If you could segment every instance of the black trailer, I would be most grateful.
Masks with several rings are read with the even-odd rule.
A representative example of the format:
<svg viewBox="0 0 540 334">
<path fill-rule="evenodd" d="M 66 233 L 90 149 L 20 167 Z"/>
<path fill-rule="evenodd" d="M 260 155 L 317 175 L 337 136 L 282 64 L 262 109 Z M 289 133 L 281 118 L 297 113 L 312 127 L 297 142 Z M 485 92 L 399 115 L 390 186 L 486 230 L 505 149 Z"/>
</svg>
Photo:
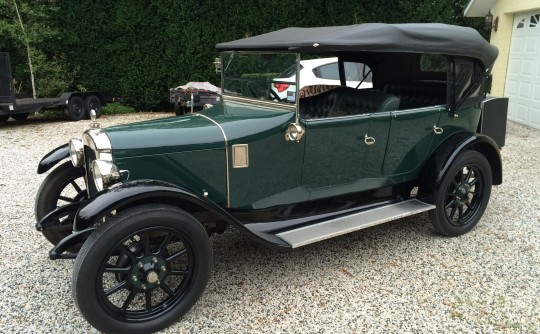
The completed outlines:
<svg viewBox="0 0 540 334">
<path fill-rule="evenodd" d="M 0 123 L 4 123 L 11 117 L 18 121 L 22 121 L 26 120 L 30 113 L 41 112 L 49 108 L 63 109 L 70 120 L 77 121 L 89 116 L 89 111 L 94 109 L 98 118 L 100 114 L 102 106 L 106 105 L 106 101 L 103 94 L 97 91 L 81 92 L 66 92 L 55 98 L 32 98 L 16 99 L 14 90 L 10 62 L 9 53 L 5 52 L 0 52 Z"/>
</svg>

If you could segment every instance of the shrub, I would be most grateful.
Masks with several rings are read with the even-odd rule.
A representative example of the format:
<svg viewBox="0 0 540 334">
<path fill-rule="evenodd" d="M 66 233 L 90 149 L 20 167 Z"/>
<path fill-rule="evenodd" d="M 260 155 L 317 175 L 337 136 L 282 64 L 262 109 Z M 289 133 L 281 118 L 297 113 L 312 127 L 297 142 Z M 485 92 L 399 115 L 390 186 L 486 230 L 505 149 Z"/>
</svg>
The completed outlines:
<svg viewBox="0 0 540 334">
<path fill-rule="evenodd" d="M 110 103 L 106 105 L 102 108 L 102 114 L 108 115 L 121 114 L 133 113 L 137 111 L 132 107 L 116 102 L 113 103 Z"/>
</svg>

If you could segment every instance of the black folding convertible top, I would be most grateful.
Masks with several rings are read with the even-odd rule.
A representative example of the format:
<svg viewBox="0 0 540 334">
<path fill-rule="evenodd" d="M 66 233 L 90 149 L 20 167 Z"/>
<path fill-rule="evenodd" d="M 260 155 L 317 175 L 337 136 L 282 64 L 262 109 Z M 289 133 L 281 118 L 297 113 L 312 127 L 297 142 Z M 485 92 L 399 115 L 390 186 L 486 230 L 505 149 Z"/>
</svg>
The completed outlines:
<svg viewBox="0 0 540 334">
<path fill-rule="evenodd" d="M 217 44 L 216 48 L 221 51 L 275 50 L 308 53 L 341 52 L 346 51 L 398 52 L 439 54 L 470 57 L 478 59 L 487 67 L 493 64 L 498 54 L 498 49 L 490 44 L 474 29 L 465 27 L 435 23 L 394 24 L 371 23 L 346 26 L 320 27 L 310 28 L 297 28 L 293 27 L 239 40 Z"/>
</svg>

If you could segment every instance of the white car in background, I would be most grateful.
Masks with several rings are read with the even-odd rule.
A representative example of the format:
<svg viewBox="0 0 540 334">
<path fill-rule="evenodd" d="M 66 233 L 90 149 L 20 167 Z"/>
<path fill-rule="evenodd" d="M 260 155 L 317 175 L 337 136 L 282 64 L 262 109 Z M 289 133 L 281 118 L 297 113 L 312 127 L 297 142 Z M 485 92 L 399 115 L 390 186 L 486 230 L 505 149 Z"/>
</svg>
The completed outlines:
<svg viewBox="0 0 540 334">
<path fill-rule="evenodd" d="M 319 85 L 340 85 L 338 63 L 338 57 L 331 57 L 329 58 L 320 58 L 300 61 L 301 70 L 300 71 L 300 89 L 306 86 Z M 350 62 L 344 62 L 346 80 L 346 86 L 361 89 L 372 88 L 372 78 L 371 71 L 368 66 L 362 63 Z M 295 100 L 296 85 L 295 64 L 283 72 L 279 77 L 274 79 L 271 88 L 282 101 Z"/>
</svg>

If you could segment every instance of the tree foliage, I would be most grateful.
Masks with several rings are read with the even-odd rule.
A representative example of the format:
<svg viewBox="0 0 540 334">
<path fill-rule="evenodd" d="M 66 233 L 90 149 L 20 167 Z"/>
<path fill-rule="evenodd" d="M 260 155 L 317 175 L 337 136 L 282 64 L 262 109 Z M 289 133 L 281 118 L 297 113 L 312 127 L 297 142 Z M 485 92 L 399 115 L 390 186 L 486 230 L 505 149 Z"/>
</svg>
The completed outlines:
<svg viewBox="0 0 540 334">
<path fill-rule="evenodd" d="M 18 0 L 31 37 L 31 44 L 35 59 L 39 93 L 65 90 L 71 88 L 100 90 L 111 96 L 122 96 L 133 106 L 144 109 L 154 109 L 167 104 L 169 88 L 191 81 L 209 81 L 217 85 L 219 79 L 215 74 L 211 63 L 216 55 L 214 44 L 255 35 L 290 26 L 316 26 L 343 25 L 367 22 L 438 22 L 465 25 L 481 28 L 481 20 L 463 18 L 463 8 L 469 0 L 397 0 L 349 1 L 304 0 L 276 2 L 258 0 L 242 1 L 223 0 L 219 1 L 172 0 L 152 1 L 128 0 L 61 1 L 57 0 Z M 9 0 L 0 0 L 0 51 L 10 51 L 16 79 L 27 81 L 25 51 Z"/>
<path fill-rule="evenodd" d="M 54 21 L 58 8 L 55 4 L 44 1 L 18 0 L 16 1 L 25 29 L 24 34 L 19 22 L 13 0 L 0 0 L 0 47 L 0 51 L 10 52 L 13 78 L 22 91 L 31 91 L 30 73 L 28 65 L 27 42 L 30 49 L 30 55 L 33 65 L 38 96 L 45 96 L 56 95 L 67 88 L 74 79 L 67 69 L 68 61 L 61 49 L 57 48 L 60 32 Z"/>
</svg>

